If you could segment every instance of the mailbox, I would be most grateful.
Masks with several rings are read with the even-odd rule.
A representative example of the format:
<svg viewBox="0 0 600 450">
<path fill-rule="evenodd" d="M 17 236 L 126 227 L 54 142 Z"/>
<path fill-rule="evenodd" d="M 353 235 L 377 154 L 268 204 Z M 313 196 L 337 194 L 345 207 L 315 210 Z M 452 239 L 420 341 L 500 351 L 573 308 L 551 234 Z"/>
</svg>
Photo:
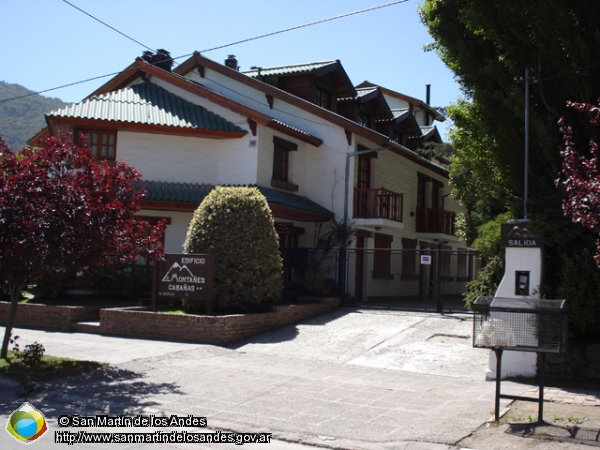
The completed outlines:
<svg viewBox="0 0 600 450">
<path fill-rule="evenodd" d="M 473 304 L 474 319 L 473 340 L 473 346 L 481 348 L 501 348 L 508 350 L 542 353 L 561 353 L 567 349 L 568 321 L 566 300 L 560 300 L 523 298 L 502 298 L 486 296 L 479 296 Z"/>
<path fill-rule="evenodd" d="M 566 300 L 558 300 L 527 298 L 506 298 L 486 296 L 479 296 L 473 304 L 474 319 L 473 328 L 473 347 L 493 349 L 496 355 L 496 376 L 495 421 L 499 420 L 500 398 L 528 401 L 535 401 L 530 398 L 501 394 L 501 378 L 502 354 L 504 350 L 527 352 L 535 352 L 539 354 L 539 378 L 538 421 L 543 422 L 544 384 L 544 361 L 546 353 L 561 353 L 567 350 L 568 321 Z M 519 282 L 528 283 L 528 271 L 525 279 L 519 280 L 520 275 L 526 274 L 517 272 L 517 288 Z"/>
</svg>

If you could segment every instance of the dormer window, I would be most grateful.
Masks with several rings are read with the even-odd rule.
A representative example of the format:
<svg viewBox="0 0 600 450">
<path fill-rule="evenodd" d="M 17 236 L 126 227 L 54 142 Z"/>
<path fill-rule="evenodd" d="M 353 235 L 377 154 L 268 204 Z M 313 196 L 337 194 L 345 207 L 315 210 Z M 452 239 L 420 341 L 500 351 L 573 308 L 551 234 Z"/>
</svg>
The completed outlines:
<svg viewBox="0 0 600 450">
<path fill-rule="evenodd" d="M 372 126 L 372 117 L 368 114 L 363 111 L 360 111 L 359 115 L 359 119 L 358 123 L 363 126 L 367 128 L 371 128 Z"/>
<path fill-rule="evenodd" d="M 332 96 L 330 92 L 324 89 L 317 87 L 316 92 L 315 103 L 316 105 L 326 109 L 331 110 L 331 102 Z"/>
</svg>

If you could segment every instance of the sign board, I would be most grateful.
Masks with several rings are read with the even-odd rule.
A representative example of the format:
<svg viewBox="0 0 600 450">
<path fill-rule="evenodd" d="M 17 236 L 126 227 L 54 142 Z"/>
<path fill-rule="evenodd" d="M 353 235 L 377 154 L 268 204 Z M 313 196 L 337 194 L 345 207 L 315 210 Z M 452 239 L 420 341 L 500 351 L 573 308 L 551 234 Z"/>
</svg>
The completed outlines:
<svg viewBox="0 0 600 450">
<path fill-rule="evenodd" d="M 542 236 L 532 230 L 528 222 L 521 223 L 507 223 L 501 225 L 501 245 L 504 247 L 543 247 L 544 244 Z"/>
<path fill-rule="evenodd" d="M 421 255 L 420 258 L 420 264 L 423 265 L 431 265 L 432 261 L 432 256 L 430 255 Z"/>
<path fill-rule="evenodd" d="M 186 298 L 204 300 L 207 302 L 207 312 L 210 312 L 210 305 L 212 301 L 212 293 L 214 258 L 211 248 L 208 254 L 164 254 L 165 261 L 159 261 L 156 265 L 157 269 L 155 273 L 153 304 L 155 310 L 155 296 L 177 298 Z"/>
</svg>

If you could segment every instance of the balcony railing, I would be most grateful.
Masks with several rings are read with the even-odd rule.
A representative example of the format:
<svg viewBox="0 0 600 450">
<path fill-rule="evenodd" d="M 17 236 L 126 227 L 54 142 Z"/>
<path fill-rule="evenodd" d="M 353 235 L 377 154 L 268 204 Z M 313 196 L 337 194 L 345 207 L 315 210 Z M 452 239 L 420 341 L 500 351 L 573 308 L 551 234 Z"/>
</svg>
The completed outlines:
<svg viewBox="0 0 600 450">
<path fill-rule="evenodd" d="M 417 208 L 416 232 L 435 233 L 441 233 L 449 235 L 455 235 L 455 213 L 453 212 L 437 208 Z"/>
<path fill-rule="evenodd" d="M 403 195 L 383 188 L 365 189 L 361 189 L 355 188 L 354 193 L 354 218 L 380 218 L 389 219 L 395 221 L 402 222 L 403 199 Z"/>
</svg>

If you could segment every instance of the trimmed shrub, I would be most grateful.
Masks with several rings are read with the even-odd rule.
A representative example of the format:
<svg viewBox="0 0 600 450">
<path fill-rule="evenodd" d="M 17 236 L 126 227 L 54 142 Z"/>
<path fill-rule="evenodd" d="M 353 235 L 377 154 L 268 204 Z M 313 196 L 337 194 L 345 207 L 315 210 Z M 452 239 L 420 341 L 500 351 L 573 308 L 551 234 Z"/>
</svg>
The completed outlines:
<svg viewBox="0 0 600 450">
<path fill-rule="evenodd" d="M 278 239 L 269 207 L 265 198 L 257 188 L 237 187 L 216 187 L 207 196 L 195 212 L 189 226 L 184 247 L 184 253 L 207 253 L 209 247 L 214 247 L 215 269 L 213 293 L 215 310 L 223 312 L 231 312 L 236 311 L 251 312 L 267 310 L 280 299 L 283 291 L 282 263 L 278 248 Z M 184 299 L 183 308 L 193 311 L 201 311 L 205 307 L 197 300 Z"/>
</svg>

